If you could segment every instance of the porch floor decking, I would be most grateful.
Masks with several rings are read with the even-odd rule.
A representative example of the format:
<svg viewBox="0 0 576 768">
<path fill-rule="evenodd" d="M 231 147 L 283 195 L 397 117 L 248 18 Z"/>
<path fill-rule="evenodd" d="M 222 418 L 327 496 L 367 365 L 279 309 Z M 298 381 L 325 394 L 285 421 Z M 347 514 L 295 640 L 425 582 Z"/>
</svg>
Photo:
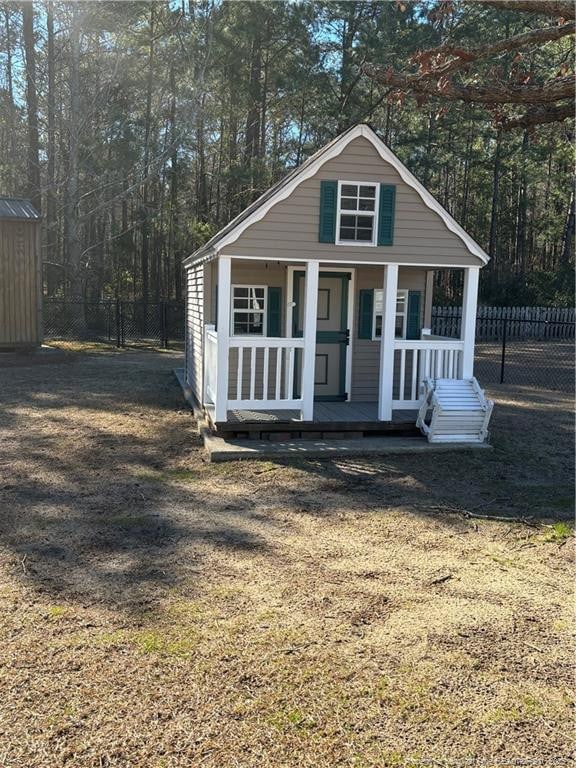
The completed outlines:
<svg viewBox="0 0 576 768">
<path fill-rule="evenodd" d="M 382 425 L 389 422 L 378 422 L 378 402 L 315 402 L 314 407 L 314 413 L 313 424 L 361 424 Z M 238 409 L 228 411 L 226 424 L 291 424 L 295 422 L 299 425 L 305 424 L 300 419 L 300 411 L 296 409 L 292 410 L 261 410 Z M 417 417 L 417 410 L 393 410 L 392 424 L 414 425 Z M 213 421 L 213 409 L 210 414 Z"/>
</svg>

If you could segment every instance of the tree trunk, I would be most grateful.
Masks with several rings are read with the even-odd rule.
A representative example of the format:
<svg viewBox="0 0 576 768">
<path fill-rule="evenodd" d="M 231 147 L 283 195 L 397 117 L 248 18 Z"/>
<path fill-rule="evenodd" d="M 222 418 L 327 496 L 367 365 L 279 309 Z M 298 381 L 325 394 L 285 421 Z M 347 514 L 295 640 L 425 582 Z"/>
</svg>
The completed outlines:
<svg viewBox="0 0 576 768">
<path fill-rule="evenodd" d="M 228 188 L 227 202 L 228 208 L 228 219 L 232 219 L 238 211 L 238 102 L 238 97 L 239 85 L 236 71 L 234 67 L 229 67 L 228 72 L 229 91 L 228 144 L 228 158 L 230 177 Z"/>
<path fill-rule="evenodd" d="M 522 155 L 524 159 L 522 163 L 522 169 L 520 185 L 518 195 L 517 221 L 516 242 L 516 252 L 515 256 L 517 276 L 524 278 L 525 274 L 526 260 L 526 234 L 527 212 L 527 185 L 526 162 L 525 158 L 529 144 L 529 134 L 525 129 L 522 144 Z"/>
<path fill-rule="evenodd" d="M 170 181 L 170 209 L 169 232 L 168 257 L 173 260 L 174 288 L 174 294 L 177 301 L 182 301 L 182 269 L 180 251 L 178 203 L 178 149 L 176 136 L 177 132 L 177 96 L 174 64 L 170 65 L 170 88 L 171 92 L 170 113 L 171 160 Z"/>
<path fill-rule="evenodd" d="M 489 244 L 489 255 L 491 259 L 495 257 L 498 245 L 498 208 L 499 194 L 500 176 L 501 154 L 501 132 L 497 133 L 496 144 L 493 163 L 492 203 L 491 208 L 490 237 Z"/>
<path fill-rule="evenodd" d="M 8 105 L 7 126 L 10 157 L 14 159 L 16 150 L 15 142 L 14 119 L 14 108 L 13 73 L 12 54 L 11 23 L 10 10 L 8 4 L 4 4 L 4 16 L 6 35 L 6 78 L 8 98 Z M 15 194 L 17 185 L 17 175 L 15 171 L 14 166 L 10 164 L 6 174 L 7 182 L 7 192 L 10 194 Z"/>
<path fill-rule="evenodd" d="M 46 208 L 47 212 L 46 229 L 47 257 L 49 262 L 56 262 L 58 248 L 55 185 L 55 158 L 56 154 L 55 141 L 55 66 L 54 31 L 53 2 L 50 0 L 47 5 L 47 14 L 46 18 L 47 30 L 47 59 L 48 81 L 47 108 L 47 191 Z"/>
<path fill-rule="evenodd" d="M 28 137 L 27 174 L 27 189 L 26 194 L 37 210 L 41 213 L 41 195 L 39 149 L 38 110 L 36 83 L 36 72 L 34 26 L 34 7 L 33 2 L 27 2 L 22 5 L 23 21 L 23 30 L 26 66 L 26 90 Z"/>
<path fill-rule="evenodd" d="M 72 4 L 72 17 L 70 35 L 70 43 L 71 49 L 69 71 L 69 95 L 70 103 L 69 126 L 68 171 L 66 217 L 67 251 L 69 270 L 69 292 L 73 298 L 80 298 L 82 294 L 82 284 L 80 270 L 80 258 L 81 248 L 79 236 L 78 205 L 78 172 L 80 103 L 79 80 L 80 45 L 80 26 L 81 22 L 78 4 Z"/>
<path fill-rule="evenodd" d="M 252 42 L 250 65 L 249 98 L 249 108 L 246 125 L 245 156 L 245 162 L 250 185 L 247 197 L 247 203 L 253 200 L 259 195 L 255 189 L 256 175 L 255 164 L 259 157 L 260 149 L 260 121 L 261 87 L 262 53 L 261 36 L 259 30 L 256 26 Z M 255 17 L 254 24 L 258 23 Z"/>
<path fill-rule="evenodd" d="M 152 96 L 154 67 L 154 58 L 155 50 L 154 46 L 155 24 L 155 5 L 153 2 L 150 6 L 149 37 L 146 97 L 144 149 L 143 164 L 143 182 L 141 214 L 141 292 L 143 304 L 143 322 L 146 323 L 147 307 L 149 296 L 149 248 L 150 234 L 148 205 L 149 201 L 150 149 L 151 121 Z"/>
<path fill-rule="evenodd" d="M 561 257 L 563 266 L 569 265 L 573 253 L 575 229 L 575 200 L 574 189 L 572 193 L 565 225 L 564 230 L 562 246 L 562 253 Z"/>
</svg>

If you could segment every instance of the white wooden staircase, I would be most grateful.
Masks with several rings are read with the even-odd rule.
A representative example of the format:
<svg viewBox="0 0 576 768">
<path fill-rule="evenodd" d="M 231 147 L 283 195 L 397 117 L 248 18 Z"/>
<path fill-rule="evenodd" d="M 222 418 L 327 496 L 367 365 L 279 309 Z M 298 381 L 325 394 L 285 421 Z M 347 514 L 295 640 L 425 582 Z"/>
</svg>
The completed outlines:
<svg viewBox="0 0 576 768">
<path fill-rule="evenodd" d="M 493 407 L 493 401 L 487 399 L 476 378 L 462 379 L 425 378 L 424 383 L 425 398 L 420 408 L 416 424 L 427 437 L 429 442 L 453 442 L 482 443 L 486 440 L 489 422 Z M 432 415 L 429 425 L 426 422 L 426 415 L 431 409 Z"/>
</svg>

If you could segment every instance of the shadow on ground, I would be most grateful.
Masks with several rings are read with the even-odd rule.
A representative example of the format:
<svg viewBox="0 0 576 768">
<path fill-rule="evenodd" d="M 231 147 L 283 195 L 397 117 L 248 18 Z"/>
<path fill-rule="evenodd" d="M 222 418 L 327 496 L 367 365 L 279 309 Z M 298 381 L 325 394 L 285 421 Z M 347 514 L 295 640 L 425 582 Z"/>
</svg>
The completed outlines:
<svg viewBox="0 0 576 768">
<path fill-rule="evenodd" d="M 280 461 L 264 464 L 207 465 L 190 411 L 184 403 L 171 369 L 181 365 L 179 354 L 134 353 L 111 356 L 78 356 L 72 365 L 14 366 L 0 371 L 2 397 L 0 459 L 0 549 L 15 573 L 40 592 L 85 603 L 98 602 L 136 612 L 154 605 L 166 591 L 184 582 L 188 589 L 202 589 L 203 570 L 217 556 L 231 552 L 240 568 L 243 556 L 269 558 L 271 566 L 281 557 L 282 532 L 298 525 L 299 515 L 335 519 L 401 510 L 408 515 L 426 516 L 442 526 L 461 526 L 463 511 L 538 520 L 570 519 L 572 512 L 572 466 L 569 410 L 566 401 L 546 395 L 499 389 L 493 427 L 495 451 L 488 453 L 460 453 L 429 456 Z"/>
</svg>

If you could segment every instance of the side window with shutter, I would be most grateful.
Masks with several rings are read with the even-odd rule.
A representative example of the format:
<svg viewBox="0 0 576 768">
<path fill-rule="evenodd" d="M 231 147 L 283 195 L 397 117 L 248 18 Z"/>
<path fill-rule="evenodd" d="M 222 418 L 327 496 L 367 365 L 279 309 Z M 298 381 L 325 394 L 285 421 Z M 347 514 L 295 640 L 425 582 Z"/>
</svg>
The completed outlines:
<svg viewBox="0 0 576 768">
<path fill-rule="evenodd" d="M 384 246 L 393 245 L 394 235 L 395 204 L 396 190 L 396 186 L 381 184 L 380 187 L 379 212 L 378 229 L 378 246 Z"/>
<path fill-rule="evenodd" d="M 319 242 L 326 243 L 335 243 L 336 229 L 338 185 L 338 181 L 326 181 L 322 180 L 320 186 L 320 206 L 319 229 Z"/>
<path fill-rule="evenodd" d="M 421 328 L 421 324 L 420 315 L 421 317 L 422 291 L 409 290 L 408 295 L 407 320 L 406 338 L 409 340 L 416 340 L 420 338 Z"/>
<path fill-rule="evenodd" d="M 268 294 L 267 328 L 267 336 L 272 337 L 281 337 L 282 300 L 282 289 L 279 287 L 268 287 Z"/>
<path fill-rule="evenodd" d="M 371 289 L 361 289 L 359 292 L 359 306 L 358 329 L 358 339 L 372 339 L 373 327 L 373 319 L 374 291 Z"/>
</svg>

